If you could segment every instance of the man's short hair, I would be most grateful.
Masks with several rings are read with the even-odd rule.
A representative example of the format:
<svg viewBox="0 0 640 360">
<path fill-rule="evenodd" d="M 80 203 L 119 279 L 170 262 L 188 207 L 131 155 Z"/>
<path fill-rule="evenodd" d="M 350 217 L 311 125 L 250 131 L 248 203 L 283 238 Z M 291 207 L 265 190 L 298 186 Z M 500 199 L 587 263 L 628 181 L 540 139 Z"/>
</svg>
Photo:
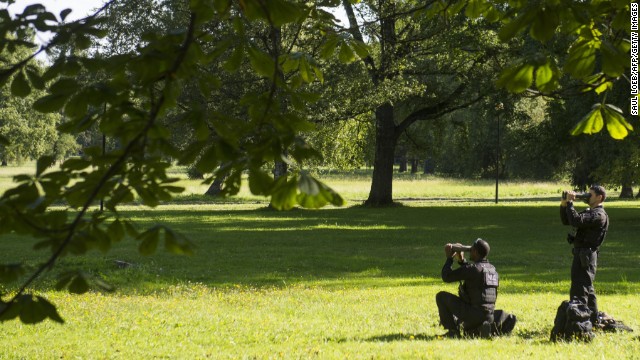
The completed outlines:
<svg viewBox="0 0 640 360">
<path fill-rule="evenodd" d="M 488 243 L 484 240 L 480 238 L 478 238 L 473 242 L 472 247 L 474 247 L 477 251 L 479 255 L 483 258 L 487 257 L 490 251 L 490 247 Z"/>
<path fill-rule="evenodd" d="M 592 185 L 589 190 L 593 190 L 596 195 L 602 195 L 602 201 L 604 202 L 606 198 L 606 191 L 604 187 L 599 185 Z"/>
</svg>

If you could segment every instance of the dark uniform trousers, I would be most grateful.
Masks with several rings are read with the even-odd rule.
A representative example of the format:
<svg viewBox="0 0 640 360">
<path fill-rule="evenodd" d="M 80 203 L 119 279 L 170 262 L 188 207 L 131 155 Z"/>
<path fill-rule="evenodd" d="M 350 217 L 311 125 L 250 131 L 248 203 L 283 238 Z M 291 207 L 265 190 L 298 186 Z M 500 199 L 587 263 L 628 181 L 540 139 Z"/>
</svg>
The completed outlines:
<svg viewBox="0 0 640 360">
<path fill-rule="evenodd" d="M 571 299 L 576 298 L 588 306 L 592 312 L 591 317 L 592 322 L 595 323 L 598 311 L 594 285 L 593 285 L 595 278 L 597 266 L 598 251 L 587 248 L 573 248 L 573 260 L 571 270 L 571 282 L 570 295 Z"/>
<path fill-rule="evenodd" d="M 493 313 L 474 306 L 464 301 L 459 297 L 453 294 L 442 291 L 436 295 L 436 301 L 438 308 L 441 325 L 448 330 L 458 330 L 460 322 L 464 322 L 464 329 L 473 329 L 479 327 L 484 321 L 493 322 Z"/>
</svg>

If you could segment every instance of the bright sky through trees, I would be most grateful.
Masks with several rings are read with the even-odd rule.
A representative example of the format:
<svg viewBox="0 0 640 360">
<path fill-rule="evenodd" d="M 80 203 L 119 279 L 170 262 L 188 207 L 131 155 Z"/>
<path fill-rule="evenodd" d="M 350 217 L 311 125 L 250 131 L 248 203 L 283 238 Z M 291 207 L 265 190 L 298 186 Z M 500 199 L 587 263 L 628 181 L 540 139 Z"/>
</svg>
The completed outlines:
<svg viewBox="0 0 640 360">
<path fill-rule="evenodd" d="M 65 21 L 72 21 L 84 17 L 103 5 L 104 0 L 17 0 L 14 4 L 9 5 L 8 8 L 11 14 L 20 13 L 28 6 L 34 4 L 41 4 L 45 6 L 47 10 L 59 16 L 61 11 L 68 8 L 73 10 L 67 17 Z M 40 44 L 47 42 L 50 38 L 50 33 L 38 33 L 36 39 Z"/>
</svg>

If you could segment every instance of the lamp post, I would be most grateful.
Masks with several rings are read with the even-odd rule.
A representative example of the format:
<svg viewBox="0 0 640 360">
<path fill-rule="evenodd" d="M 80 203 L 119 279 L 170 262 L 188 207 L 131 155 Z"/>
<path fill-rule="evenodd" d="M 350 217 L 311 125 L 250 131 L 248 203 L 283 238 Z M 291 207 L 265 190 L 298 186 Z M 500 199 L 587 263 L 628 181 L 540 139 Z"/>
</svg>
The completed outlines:
<svg viewBox="0 0 640 360">
<path fill-rule="evenodd" d="M 501 112 L 504 108 L 504 104 L 500 102 L 495 105 L 495 109 L 497 113 L 497 140 L 496 157 L 496 161 L 495 165 L 496 169 L 495 186 L 495 203 L 498 204 L 499 184 L 499 171 L 500 149 L 500 116 Z"/>
</svg>

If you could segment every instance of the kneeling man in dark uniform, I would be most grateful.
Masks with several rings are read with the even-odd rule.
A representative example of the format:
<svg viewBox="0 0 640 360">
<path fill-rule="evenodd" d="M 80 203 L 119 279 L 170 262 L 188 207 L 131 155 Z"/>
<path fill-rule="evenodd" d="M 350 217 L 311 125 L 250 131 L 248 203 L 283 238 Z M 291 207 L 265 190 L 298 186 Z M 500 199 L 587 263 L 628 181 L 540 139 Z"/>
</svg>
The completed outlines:
<svg viewBox="0 0 640 360">
<path fill-rule="evenodd" d="M 489 334 L 494 318 L 494 310 L 497 297 L 498 281 L 498 274 L 494 266 L 489 263 L 487 259 L 490 249 L 489 244 L 481 239 L 476 239 L 471 247 L 454 244 L 445 244 L 445 250 L 446 260 L 441 273 L 443 281 L 448 283 L 461 280 L 458 296 L 444 291 L 440 292 L 436 295 L 436 301 L 438 308 L 441 325 L 448 331 L 444 336 L 450 338 L 460 338 L 460 325 L 466 331 L 480 328 L 480 334 Z M 463 250 L 470 250 L 470 258 L 472 262 L 466 262 Z M 451 269 L 455 258 L 461 266 L 455 270 Z"/>
</svg>

